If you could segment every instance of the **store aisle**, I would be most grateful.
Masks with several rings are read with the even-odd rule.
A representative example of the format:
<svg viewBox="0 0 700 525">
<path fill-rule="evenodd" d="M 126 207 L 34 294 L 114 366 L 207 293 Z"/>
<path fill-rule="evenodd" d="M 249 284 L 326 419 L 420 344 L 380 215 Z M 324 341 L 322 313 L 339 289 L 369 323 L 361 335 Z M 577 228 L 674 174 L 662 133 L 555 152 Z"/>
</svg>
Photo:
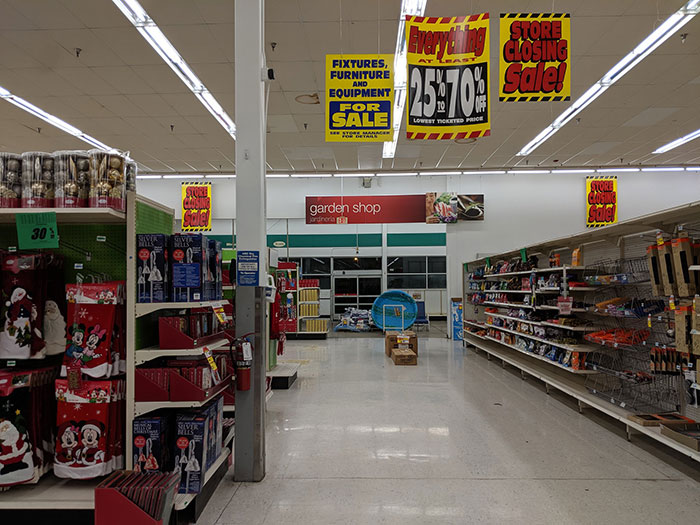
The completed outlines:
<svg viewBox="0 0 700 525">
<path fill-rule="evenodd" d="M 441 338 L 420 339 L 419 367 L 395 367 L 384 354 L 382 338 L 353 338 L 291 342 L 285 359 L 301 362 L 298 382 L 288 391 L 275 391 L 268 408 L 267 478 L 257 485 L 223 481 L 199 522 L 203 524 L 370 523 L 691 523 L 700 515 L 699 483 L 641 447 L 628 443 L 617 426 L 611 433 L 605 420 L 579 414 L 564 396 L 546 396 L 542 385 L 533 380 L 523 381 L 514 372 Z"/>
</svg>

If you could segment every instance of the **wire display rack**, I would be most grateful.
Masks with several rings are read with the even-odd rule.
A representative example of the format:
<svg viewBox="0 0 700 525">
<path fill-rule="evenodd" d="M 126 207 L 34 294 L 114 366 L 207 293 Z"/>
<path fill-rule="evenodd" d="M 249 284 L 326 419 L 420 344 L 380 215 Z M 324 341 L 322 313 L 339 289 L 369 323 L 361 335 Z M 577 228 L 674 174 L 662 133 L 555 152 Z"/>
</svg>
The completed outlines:
<svg viewBox="0 0 700 525">
<path fill-rule="evenodd" d="M 586 268 L 582 279 L 593 290 L 585 294 L 585 300 L 589 306 L 588 314 L 594 321 L 597 331 L 587 333 L 584 338 L 599 350 L 590 353 L 587 363 L 588 368 L 599 373 L 586 377 L 586 386 L 590 392 L 619 406 L 637 412 L 659 412 L 680 410 L 683 387 L 682 377 L 683 357 L 675 349 L 672 312 L 668 311 L 666 300 L 653 297 L 646 258 L 604 259 Z"/>
</svg>

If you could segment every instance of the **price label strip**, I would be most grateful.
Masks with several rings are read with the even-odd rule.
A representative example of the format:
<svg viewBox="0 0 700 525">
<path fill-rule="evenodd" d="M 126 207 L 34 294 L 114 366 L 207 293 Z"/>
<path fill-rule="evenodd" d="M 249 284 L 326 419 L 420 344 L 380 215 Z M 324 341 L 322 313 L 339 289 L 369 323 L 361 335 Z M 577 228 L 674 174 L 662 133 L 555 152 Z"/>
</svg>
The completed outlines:
<svg viewBox="0 0 700 525">
<path fill-rule="evenodd" d="M 224 309 L 224 305 L 223 301 L 218 303 L 211 304 L 212 309 L 218 320 L 222 324 L 226 324 L 227 320 Z"/>
<path fill-rule="evenodd" d="M 407 139 L 446 140 L 488 136 L 490 131 L 489 76 L 489 13 L 448 18 L 408 16 L 406 22 L 407 61 L 408 65 Z"/>
<path fill-rule="evenodd" d="M 212 380 L 215 385 L 217 385 L 221 382 L 221 378 L 216 363 L 213 358 L 212 351 L 207 347 L 203 347 L 202 351 L 207 360 L 211 370 L 212 374 Z"/>
<path fill-rule="evenodd" d="M 38 213 L 18 213 L 15 218 L 17 231 L 18 243 L 20 249 L 57 249 L 59 246 L 58 231 L 55 212 L 42 212 Z"/>
</svg>

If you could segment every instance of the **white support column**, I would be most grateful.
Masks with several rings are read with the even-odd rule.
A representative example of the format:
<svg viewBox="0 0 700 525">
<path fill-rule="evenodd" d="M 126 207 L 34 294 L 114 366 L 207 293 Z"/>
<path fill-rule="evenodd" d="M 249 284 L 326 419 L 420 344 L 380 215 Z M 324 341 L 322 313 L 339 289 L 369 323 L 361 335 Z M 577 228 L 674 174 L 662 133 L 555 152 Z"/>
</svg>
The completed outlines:
<svg viewBox="0 0 700 525">
<path fill-rule="evenodd" d="M 237 125 L 236 150 L 236 195 L 237 259 L 246 251 L 257 252 L 259 257 L 258 286 L 237 286 L 236 301 L 236 334 L 241 335 L 254 333 L 250 338 L 254 347 L 250 391 L 236 391 L 236 433 L 234 475 L 235 481 L 261 481 L 265 475 L 265 357 L 267 350 L 267 341 L 265 335 L 266 311 L 263 286 L 268 266 L 266 240 L 265 133 L 265 105 L 263 73 L 265 65 L 264 56 L 264 0 L 235 1 L 235 117 Z"/>
</svg>

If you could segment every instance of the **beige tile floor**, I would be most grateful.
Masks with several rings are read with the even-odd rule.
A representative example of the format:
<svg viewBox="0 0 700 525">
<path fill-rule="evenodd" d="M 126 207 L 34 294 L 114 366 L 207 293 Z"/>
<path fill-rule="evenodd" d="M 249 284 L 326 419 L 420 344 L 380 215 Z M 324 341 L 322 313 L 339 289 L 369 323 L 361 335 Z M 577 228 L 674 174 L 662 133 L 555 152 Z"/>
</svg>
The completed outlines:
<svg viewBox="0 0 700 525">
<path fill-rule="evenodd" d="M 296 384 L 288 391 L 275 391 L 267 411 L 267 475 L 263 483 L 234 483 L 230 475 L 222 482 L 198 524 L 210 524 L 461 523 L 697 523 L 700 518 L 700 475 L 696 467 L 641 439 L 629 444 L 621 427 L 596 414 L 580 415 L 566 396 L 547 396 L 535 380 L 521 381 L 520 376 L 444 338 L 422 338 L 418 367 L 396 367 L 384 356 L 382 339 L 357 337 L 314 341 L 291 341 L 285 358 L 303 361 Z"/>
</svg>

